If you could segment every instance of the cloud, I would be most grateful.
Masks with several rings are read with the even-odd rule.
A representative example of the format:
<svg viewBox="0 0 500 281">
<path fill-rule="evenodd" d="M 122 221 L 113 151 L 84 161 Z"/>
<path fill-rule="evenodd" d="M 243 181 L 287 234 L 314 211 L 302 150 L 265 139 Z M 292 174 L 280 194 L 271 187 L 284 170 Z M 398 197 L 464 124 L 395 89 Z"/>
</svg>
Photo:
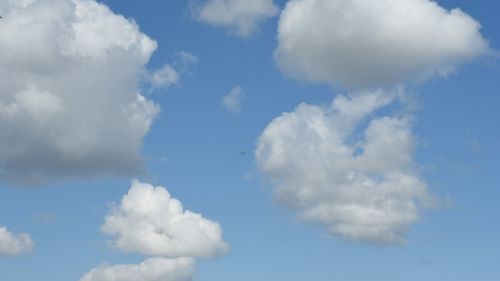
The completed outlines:
<svg viewBox="0 0 500 281">
<path fill-rule="evenodd" d="M 313 82 L 322 82 L 349 87 L 374 88 L 396 84 L 406 81 L 416 81 L 433 75 L 446 76 L 462 63 L 489 52 L 488 42 L 480 35 L 480 24 L 460 9 L 447 10 L 439 6 L 438 2 L 427 0 L 290 0 L 280 16 L 278 35 L 278 46 L 275 52 L 275 57 L 281 70 L 292 77 Z"/>
<path fill-rule="evenodd" d="M 198 58 L 194 55 L 188 52 L 184 51 L 176 52 L 175 57 L 173 64 L 165 64 L 160 68 L 154 71 L 148 72 L 146 74 L 145 80 L 152 88 L 152 90 L 157 89 L 168 88 L 174 85 L 179 83 L 181 79 L 181 74 L 183 74 L 190 71 L 190 68 L 194 65 L 198 63 Z"/>
<path fill-rule="evenodd" d="M 189 52 L 185 51 L 180 51 L 176 53 L 175 63 L 182 71 L 186 71 L 189 67 L 191 67 L 199 62 L 199 58 L 193 54 Z"/>
<path fill-rule="evenodd" d="M 223 97 L 222 104 L 227 111 L 234 113 L 239 113 L 241 110 L 241 105 L 242 101 L 245 99 L 245 94 L 243 90 L 240 86 L 236 86 L 231 90 L 229 94 Z"/>
<path fill-rule="evenodd" d="M 2 79 L 0 86 L 0 179 L 29 184 L 62 178 L 107 175 L 135 175 L 143 171 L 143 159 L 140 151 L 143 140 L 160 108 L 139 93 L 140 81 L 150 57 L 157 47 L 157 43 L 141 32 L 135 22 L 114 13 L 105 5 L 92 0 L 33 0 L 29 1 L 1 1 L 0 12 L 3 17 L 0 26 L 0 75 Z M 168 83 L 163 74 L 168 71 L 161 71 L 156 74 L 158 84 Z"/>
<path fill-rule="evenodd" d="M 34 244 L 29 235 L 25 234 L 14 234 L 8 231 L 8 229 L 0 226 L 0 256 L 16 256 L 24 253 L 29 252 L 34 248 Z"/>
<path fill-rule="evenodd" d="M 181 202 L 171 196 L 165 188 L 159 186 L 155 187 L 150 184 L 134 181 L 128 193 L 122 199 L 121 203 L 110 210 L 101 229 L 104 233 L 113 237 L 112 245 L 123 252 L 134 252 L 144 255 L 153 257 L 137 265 L 105 265 L 94 268 L 82 277 L 79 281 L 165 281 L 188 281 L 193 277 L 196 258 L 203 257 L 213 257 L 227 251 L 228 245 L 222 240 L 222 231 L 219 224 L 204 218 L 200 215 L 183 209 Z"/>
<path fill-rule="evenodd" d="M 222 238 L 222 231 L 219 224 L 204 218 L 199 214 L 183 209 L 181 202 L 171 196 L 164 187 L 155 187 L 149 184 L 134 181 L 130 190 L 123 198 L 120 204 L 114 207 L 106 217 L 102 230 L 106 234 L 114 237 L 113 244 L 116 248 L 126 252 L 134 252 L 149 256 L 165 257 L 169 258 L 178 257 L 211 257 L 225 252 L 229 248 Z"/>
<path fill-rule="evenodd" d="M 169 259 L 159 258 L 151 258 L 137 265 L 130 265 L 100 266 L 92 270 L 79 280 L 82 281 L 162 281 L 187 281 L 191 280 L 194 273 L 194 269 L 195 263 L 194 259 L 188 258 Z"/>
<path fill-rule="evenodd" d="M 180 76 L 178 72 L 171 66 L 167 64 L 164 65 L 164 66 L 157 70 L 151 73 L 150 74 L 149 78 L 151 85 L 155 88 L 163 88 L 171 86 L 175 84 L 180 80 Z"/>
<path fill-rule="evenodd" d="M 388 116 L 368 118 L 375 114 L 377 110 L 394 103 L 401 92 L 365 91 L 335 98 L 329 107 L 301 104 L 293 112 L 285 113 L 271 122 L 260 137 L 257 144 L 256 157 L 259 169 L 276 186 L 275 195 L 278 201 L 291 208 L 299 211 L 299 217 L 307 221 L 318 222 L 326 226 L 331 234 L 350 240 L 382 244 L 396 244 L 403 243 L 409 227 L 419 219 L 419 213 L 431 200 L 425 183 L 419 176 L 413 165 L 412 156 L 416 142 L 411 131 L 411 116 L 387 117 Z"/>
<path fill-rule="evenodd" d="M 274 4 L 272 0 L 255 0 L 251 1 L 241 0 L 208 0 L 203 5 L 197 4 L 195 11 L 198 20 L 215 26 L 219 26 L 227 28 L 237 36 L 246 37 L 250 36 L 258 30 L 258 25 L 268 19 L 278 14 L 278 7 Z"/>
</svg>

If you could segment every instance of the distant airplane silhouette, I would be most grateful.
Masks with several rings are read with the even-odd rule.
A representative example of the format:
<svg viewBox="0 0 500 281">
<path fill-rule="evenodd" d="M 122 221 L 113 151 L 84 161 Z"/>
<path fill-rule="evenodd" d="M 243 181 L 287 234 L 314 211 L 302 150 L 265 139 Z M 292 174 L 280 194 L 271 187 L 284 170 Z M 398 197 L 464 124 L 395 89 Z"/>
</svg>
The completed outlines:
<svg viewBox="0 0 500 281">
<path fill-rule="evenodd" d="M 242 151 L 239 153 L 242 155 L 247 155 L 248 154 L 246 150 Z"/>
</svg>

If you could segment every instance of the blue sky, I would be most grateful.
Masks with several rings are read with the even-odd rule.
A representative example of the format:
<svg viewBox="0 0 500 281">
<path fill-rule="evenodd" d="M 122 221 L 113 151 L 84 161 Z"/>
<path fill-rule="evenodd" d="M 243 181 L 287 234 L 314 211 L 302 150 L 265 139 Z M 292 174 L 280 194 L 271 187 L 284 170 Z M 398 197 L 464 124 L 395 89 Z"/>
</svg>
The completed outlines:
<svg viewBox="0 0 500 281">
<path fill-rule="evenodd" d="M 53 16 L 63 10 L 70 19 L 73 13 L 68 3 L 94 1 L 40 0 L 28 11 L 11 1 L 0 0 L 0 11 L 5 15 L 0 24 L 0 49 L 5 55 L 0 55 L 0 74 L 6 78 L 0 86 L 0 116 L 5 119 L 4 106 L 14 101 L 30 115 L 31 106 L 22 107 L 26 85 L 36 85 L 30 94 L 45 99 L 65 87 L 84 102 L 77 103 L 61 93 L 60 97 L 67 111 L 57 112 L 58 107 L 45 107 L 36 114 L 62 114 L 62 120 L 77 120 L 67 126 L 48 118 L 47 127 L 36 127 L 33 120 L 17 117 L 0 122 L 0 164 L 0 227 L 6 227 L 11 234 L 27 233 L 34 245 L 13 255 L 3 255 L 0 244 L 0 279 L 15 281 L 48 280 L 59 281 L 78 280 L 100 265 L 138 264 L 150 258 L 196 258 L 193 280 L 316 280 L 373 281 L 410 280 L 494 280 L 500 278 L 499 174 L 500 160 L 499 66 L 495 55 L 499 42 L 497 12 L 500 6 L 490 1 L 441 0 L 436 2 L 447 11 L 458 7 L 482 25 L 479 31 L 472 28 L 464 36 L 464 46 L 421 35 L 400 33 L 401 41 L 382 41 L 382 49 L 395 49 L 386 59 L 372 44 L 368 35 L 365 46 L 349 45 L 343 52 L 365 71 L 365 80 L 344 71 L 352 65 L 328 66 L 337 56 L 329 51 L 340 45 L 333 39 L 336 14 L 313 16 L 305 12 L 291 22 L 311 26 L 323 36 L 327 51 L 305 44 L 312 52 L 300 52 L 308 36 L 293 29 L 285 35 L 306 37 L 298 43 L 279 36 L 278 26 L 288 15 L 285 6 L 293 2 L 300 9 L 309 2 L 341 3 L 346 1 L 293 0 L 289 1 L 254 1 L 262 13 L 247 15 L 245 9 L 226 25 L 217 22 L 218 13 L 204 19 L 201 10 L 214 1 L 170 1 L 99 1 L 114 13 L 136 23 L 140 30 L 123 29 L 122 21 L 97 43 L 84 36 L 79 46 L 69 44 L 63 56 L 92 56 L 98 67 L 80 68 L 70 60 L 48 57 L 53 52 L 37 51 L 17 29 L 37 26 L 16 24 L 16 17 L 35 17 L 44 24 L 42 13 Z M 302 189 L 343 195 L 348 183 L 336 181 L 335 176 L 349 173 L 336 163 L 352 163 L 341 154 L 331 154 L 330 141 L 314 143 L 311 128 L 302 130 L 299 123 L 324 119 L 296 108 L 303 102 L 333 121 L 344 116 L 327 108 L 342 95 L 355 107 L 357 97 L 387 98 L 386 104 L 371 108 L 349 137 L 360 138 L 371 122 L 387 118 L 405 123 L 393 135 L 408 133 L 414 146 L 400 151 L 410 160 L 374 159 L 382 165 L 406 167 L 391 169 L 418 182 L 407 191 L 394 187 L 398 196 L 380 191 L 380 196 L 412 205 L 381 212 L 399 222 L 377 225 L 383 232 L 344 232 L 341 223 L 364 230 L 365 224 L 329 212 L 327 218 L 313 216 L 299 218 L 317 206 L 342 207 L 349 204 L 359 206 L 378 193 L 362 193 L 352 202 L 326 196 L 301 197 Z M 113 208 L 121 208 L 124 221 L 131 218 L 121 201 L 136 180 L 163 187 L 187 209 L 200 214 L 207 220 L 220 224 L 223 236 L 203 245 L 212 250 L 218 242 L 228 244 L 230 249 L 173 255 L 115 246 L 117 236 L 100 230 Z M 140 112 L 147 130 L 125 129 L 109 108 L 129 102 L 137 91 L 162 111 L 157 113 L 149 107 Z M 67 158 L 53 153 L 48 131 L 70 138 L 72 145 L 89 134 L 79 132 L 89 126 L 98 143 L 76 149 L 89 149 L 91 157 Z M 123 47 L 123 39 L 108 34 L 145 34 L 159 45 L 154 52 L 143 46 Z M 95 46 L 107 41 L 129 51 L 104 58 L 106 65 L 101 67 Z M 244 92 L 240 110 L 230 111 L 222 101 L 237 86 Z M 151 77 L 166 65 L 173 67 L 179 78 L 157 86 Z M 285 162 L 258 150 L 276 152 L 272 146 L 291 137 L 295 137 L 283 155 Z M 358 47 L 387 61 L 378 65 L 355 58 Z M 54 34 L 42 29 L 29 31 L 28 35 L 39 34 L 36 43 L 52 42 Z M 465 28 L 453 26 L 437 27 L 436 34 L 445 37 L 454 30 L 460 37 Z M 328 180 L 304 178 L 290 171 L 308 172 L 323 171 Z M 386 170 L 370 170 L 364 161 L 357 172 L 368 170 L 367 177 L 386 178 Z M 11 139 L 21 136 L 19 158 L 8 153 Z M 241 32 L 237 17 L 253 18 L 256 25 Z M 425 46 L 413 51 L 401 50 L 409 37 Z M 281 59 L 274 53 L 286 43 L 298 44 L 296 51 L 284 50 Z M 289 130 L 275 132 L 272 126 L 279 115 Z M 378 20 L 377 4 L 363 1 Z M 477 47 L 477 34 L 487 41 L 487 50 Z M 394 84 L 405 85 L 403 97 L 395 95 Z M 83 281 L 126 281 L 130 279 L 99 279 L 97 275 Z M 428 0 L 407 0 L 417 9 Z M 304 66 L 301 62 L 325 62 L 326 66 Z M 133 228 L 117 231 L 119 237 L 137 231 Z M 445 77 L 431 71 L 453 68 Z M 403 64 L 409 54 L 422 60 Z M 452 46 L 441 53 L 435 49 L 447 43 Z M 112 82 L 100 88 L 99 76 Z M 263 142 L 264 131 L 276 138 Z M 385 74 L 373 80 L 378 73 L 370 71 L 371 66 Z M 299 55 L 310 54 L 326 55 L 324 59 Z M 397 144 L 380 149 L 390 154 Z M 422 19 L 424 24 L 434 20 L 431 15 Z M 324 28 L 318 23 L 326 16 L 328 20 Z M 191 54 L 197 60 L 190 60 L 181 54 Z M 144 52 L 152 54 L 149 60 L 142 58 Z M 60 67 L 70 71 L 53 74 Z M 164 280 L 187 280 L 168 276 Z M 280 197 L 280 188 L 290 197 Z M 76 85 L 63 86 L 65 79 Z M 342 134 L 330 128 L 329 134 Z M 115 149 L 124 142 L 124 150 Z"/>
</svg>

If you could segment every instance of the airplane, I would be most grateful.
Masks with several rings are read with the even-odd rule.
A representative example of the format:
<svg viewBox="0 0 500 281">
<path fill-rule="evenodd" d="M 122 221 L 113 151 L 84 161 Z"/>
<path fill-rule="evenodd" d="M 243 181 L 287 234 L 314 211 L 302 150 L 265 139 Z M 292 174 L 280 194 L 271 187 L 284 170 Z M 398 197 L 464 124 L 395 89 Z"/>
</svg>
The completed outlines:
<svg viewBox="0 0 500 281">
<path fill-rule="evenodd" d="M 246 150 L 242 151 L 239 153 L 242 155 L 247 155 L 248 154 Z"/>
</svg>

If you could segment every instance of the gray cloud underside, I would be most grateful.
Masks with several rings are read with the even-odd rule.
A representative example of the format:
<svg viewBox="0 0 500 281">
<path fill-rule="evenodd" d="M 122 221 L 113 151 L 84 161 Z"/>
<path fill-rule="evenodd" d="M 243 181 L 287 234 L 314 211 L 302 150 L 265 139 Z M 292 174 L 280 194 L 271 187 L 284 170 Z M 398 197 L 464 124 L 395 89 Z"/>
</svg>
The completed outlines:
<svg viewBox="0 0 500 281">
<path fill-rule="evenodd" d="M 143 171 L 143 161 L 140 151 L 143 139 L 160 108 L 139 93 L 139 83 L 145 71 L 144 67 L 157 46 L 155 42 L 140 31 L 134 22 L 112 12 L 104 5 L 94 1 L 74 0 L 34 0 L 30 1 L 3 1 L 0 8 L 3 18 L 0 27 L 0 75 L 3 79 L 0 88 L 0 178 L 14 182 L 31 183 L 67 177 L 82 177 L 100 175 L 134 175 Z"/>
</svg>

